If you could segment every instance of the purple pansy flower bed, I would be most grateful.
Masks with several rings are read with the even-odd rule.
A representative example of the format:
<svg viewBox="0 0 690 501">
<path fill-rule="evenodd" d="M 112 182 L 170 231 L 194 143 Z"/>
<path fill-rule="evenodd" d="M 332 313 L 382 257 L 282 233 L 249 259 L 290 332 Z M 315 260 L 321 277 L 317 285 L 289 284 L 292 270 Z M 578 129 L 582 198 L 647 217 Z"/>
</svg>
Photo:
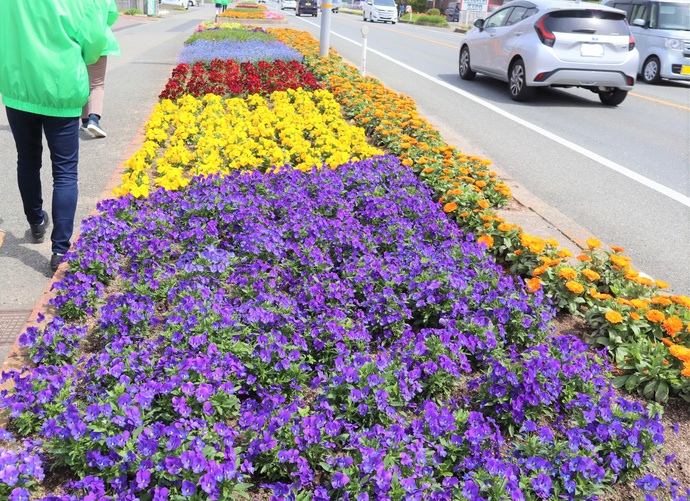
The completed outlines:
<svg viewBox="0 0 690 501">
<path fill-rule="evenodd" d="M 177 62 L 193 65 L 196 61 L 204 61 L 209 62 L 215 59 L 226 60 L 234 60 L 238 62 L 252 62 L 281 60 L 288 61 L 295 60 L 300 62 L 304 59 L 301 53 L 280 41 L 256 40 L 250 40 L 242 42 L 230 41 L 215 41 L 202 39 L 182 47 L 179 52 Z"/>
<path fill-rule="evenodd" d="M 45 501 L 231 499 L 241 494 L 260 499 L 371 500 L 595 499 L 606 485 L 640 472 L 663 440 L 659 416 L 613 395 L 604 359 L 573 337 L 551 337 L 548 325 L 554 312 L 540 294 L 529 295 L 497 266 L 480 245 L 450 222 L 425 186 L 393 156 L 384 156 L 306 174 L 286 169 L 275 175 L 247 174 L 195 179 L 187 188 L 175 192 L 160 190 L 146 199 L 121 198 L 100 203 L 100 214 L 85 221 L 65 278 L 56 284 L 54 304 L 60 314 L 41 329 L 31 328 L 21 338 L 38 367 L 4 374 L 16 390 L 3 392 L 0 404 L 10 414 L 13 433 L 33 440 L 3 463 L 25 473 L 0 478 L 0 493 L 16 500 L 34 490 L 48 463 L 69 480 Z"/>
</svg>

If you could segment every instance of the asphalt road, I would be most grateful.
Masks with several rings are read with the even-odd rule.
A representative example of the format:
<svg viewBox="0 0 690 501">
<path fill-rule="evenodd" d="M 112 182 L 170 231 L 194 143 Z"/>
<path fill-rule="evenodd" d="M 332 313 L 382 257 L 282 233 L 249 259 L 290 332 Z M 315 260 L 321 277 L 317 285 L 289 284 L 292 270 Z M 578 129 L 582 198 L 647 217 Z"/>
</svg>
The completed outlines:
<svg viewBox="0 0 690 501">
<path fill-rule="evenodd" d="M 530 103 L 515 103 L 509 98 L 507 84 L 478 75 L 474 81 L 462 81 L 458 75 L 458 52 L 463 35 L 452 30 L 401 24 L 364 23 L 360 17 L 341 13 L 332 16 L 331 44 L 340 54 L 362 67 L 361 28 L 368 27 L 366 74 L 378 78 L 390 88 L 414 98 L 423 114 L 443 135 L 446 141 L 459 147 L 465 152 L 491 159 L 495 167 L 511 184 L 523 187 L 607 244 L 625 248 L 635 268 L 653 277 L 671 283 L 671 293 L 690 295 L 690 82 L 666 82 L 656 87 L 639 83 L 618 108 L 604 107 L 595 93 L 582 89 L 541 89 Z M 319 19 L 294 17 L 296 23 L 319 38 Z"/>
</svg>

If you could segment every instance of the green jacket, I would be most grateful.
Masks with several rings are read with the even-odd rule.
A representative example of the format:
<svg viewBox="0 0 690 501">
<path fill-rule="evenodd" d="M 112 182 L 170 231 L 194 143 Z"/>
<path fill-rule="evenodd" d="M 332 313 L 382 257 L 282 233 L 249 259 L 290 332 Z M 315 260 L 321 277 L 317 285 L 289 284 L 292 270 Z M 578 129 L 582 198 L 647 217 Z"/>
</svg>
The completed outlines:
<svg viewBox="0 0 690 501">
<path fill-rule="evenodd" d="M 120 56 L 120 47 L 110 27 L 115 23 L 119 16 L 116 0 L 109 0 L 107 20 L 106 35 L 107 43 L 102 55 L 107 56 L 111 55 L 116 56 Z"/>
<path fill-rule="evenodd" d="M 89 80 L 86 65 L 96 62 L 103 52 L 106 45 L 106 35 L 108 4 L 105 0 L 0 0 L 0 93 L 6 106 L 23 111 L 57 117 L 79 117 L 89 94 Z"/>
</svg>

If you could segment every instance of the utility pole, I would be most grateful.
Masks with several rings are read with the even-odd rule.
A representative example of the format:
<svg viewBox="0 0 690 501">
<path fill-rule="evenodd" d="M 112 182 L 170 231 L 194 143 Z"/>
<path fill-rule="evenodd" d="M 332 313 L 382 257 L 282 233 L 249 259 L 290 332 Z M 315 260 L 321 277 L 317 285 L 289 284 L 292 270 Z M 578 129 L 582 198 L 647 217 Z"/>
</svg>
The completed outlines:
<svg viewBox="0 0 690 501">
<path fill-rule="evenodd" d="M 320 39 L 320 47 L 319 56 L 324 57 L 328 56 L 330 43 L 330 33 L 332 9 L 332 5 L 331 0 L 324 0 L 321 6 L 321 16 Z"/>
</svg>

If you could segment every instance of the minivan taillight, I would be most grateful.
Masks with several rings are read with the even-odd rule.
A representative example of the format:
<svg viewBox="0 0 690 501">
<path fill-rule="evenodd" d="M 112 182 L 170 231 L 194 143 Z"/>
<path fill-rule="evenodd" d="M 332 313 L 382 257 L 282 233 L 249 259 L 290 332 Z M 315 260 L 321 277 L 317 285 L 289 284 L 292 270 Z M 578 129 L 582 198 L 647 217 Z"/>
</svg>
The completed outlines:
<svg viewBox="0 0 690 501">
<path fill-rule="evenodd" d="M 632 51 L 635 47 L 635 40 L 631 33 L 631 35 L 629 37 L 629 51 Z"/>
<path fill-rule="evenodd" d="M 544 25 L 548 15 L 545 15 L 538 20 L 534 26 L 537 33 L 541 42 L 546 46 L 553 47 L 555 40 L 555 35 Z"/>
</svg>

